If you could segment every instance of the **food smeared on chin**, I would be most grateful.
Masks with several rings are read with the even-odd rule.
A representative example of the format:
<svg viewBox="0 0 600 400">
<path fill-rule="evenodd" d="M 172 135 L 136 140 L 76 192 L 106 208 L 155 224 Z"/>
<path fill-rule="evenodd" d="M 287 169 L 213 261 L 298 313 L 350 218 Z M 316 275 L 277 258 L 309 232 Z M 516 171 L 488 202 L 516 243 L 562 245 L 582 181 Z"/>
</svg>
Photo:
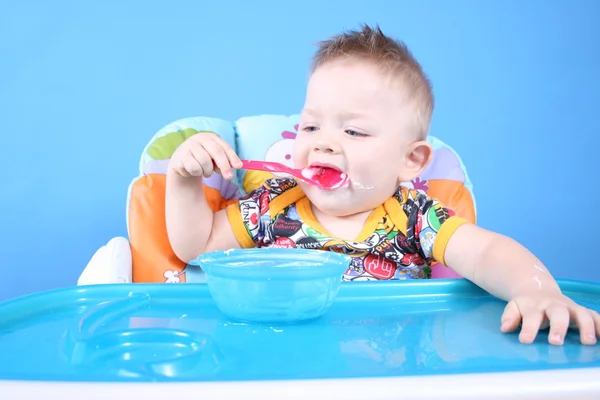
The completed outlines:
<svg viewBox="0 0 600 400">
<path fill-rule="evenodd" d="M 312 181 L 323 189 L 330 190 L 336 189 L 342 186 L 347 182 L 348 178 L 347 174 L 333 167 L 325 166 L 312 166 L 303 169 L 302 174 L 307 180 Z"/>
</svg>

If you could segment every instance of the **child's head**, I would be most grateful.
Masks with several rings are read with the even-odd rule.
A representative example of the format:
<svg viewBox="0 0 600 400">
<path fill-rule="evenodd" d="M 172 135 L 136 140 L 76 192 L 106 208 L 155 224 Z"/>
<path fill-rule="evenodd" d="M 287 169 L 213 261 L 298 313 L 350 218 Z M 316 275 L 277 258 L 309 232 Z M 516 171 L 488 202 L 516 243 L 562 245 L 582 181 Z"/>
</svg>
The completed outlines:
<svg viewBox="0 0 600 400">
<path fill-rule="evenodd" d="M 322 164 L 331 165 L 347 173 L 351 182 L 349 186 L 330 192 L 302 184 L 303 188 L 313 204 L 323 212 L 338 215 L 347 215 L 374 209 L 390 197 L 402 182 L 410 181 L 424 169 L 431 157 L 431 148 L 426 140 L 433 107 L 433 96 L 431 86 L 420 66 L 403 43 L 385 36 L 380 29 L 365 26 L 359 31 L 348 31 L 321 43 L 314 58 L 295 145 L 294 160 L 298 167 Z"/>
</svg>

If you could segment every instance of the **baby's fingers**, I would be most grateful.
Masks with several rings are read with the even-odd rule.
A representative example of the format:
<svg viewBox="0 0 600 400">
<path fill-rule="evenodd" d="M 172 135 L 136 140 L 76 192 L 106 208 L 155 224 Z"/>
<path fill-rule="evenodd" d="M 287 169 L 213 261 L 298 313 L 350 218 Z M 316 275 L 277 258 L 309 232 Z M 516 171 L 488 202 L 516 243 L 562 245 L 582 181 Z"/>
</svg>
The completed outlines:
<svg viewBox="0 0 600 400">
<path fill-rule="evenodd" d="M 192 176 L 188 171 L 186 167 L 184 162 L 180 160 L 174 160 L 172 159 L 170 163 L 174 171 L 181 176 L 186 177 L 188 177 Z"/>
<path fill-rule="evenodd" d="M 501 318 L 501 332 L 512 332 L 516 331 L 519 326 L 521 322 L 521 314 L 517 305 L 515 301 L 510 301 L 506 306 L 504 310 L 503 314 Z"/>
<path fill-rule="evenodd" d="M 222 142 L 222 146 L 225 152 L 230 164 L 233 168 L 242 168 L 242 162 L 239 157 L 236 153 L 234 149 L 224 140 L 219 138 Z"/>
<path fill-rule="evenodd" d="M 568 309 L 564 306 L 555 306 L 551 307 L 546 310 L 546 314 L 550 324 L 550 327 L 548 339 L 549 343 L 555 345 L 562 345 L 568 329 L 570 322 L 570 318 Z"/>
<path fill-rule="evenodd" d="M 233 173 L 230 161 L 225 148 L 221 139 L 216 137 L 212 140 L 207 140 L 202 144 L 204 148 L 210 156 L 211 160 L 211 168 L 213 168 L 213 163 L 216 168 L 215 168 L 224 178 L 228 179 L 232 177 Z"/>
<path fill-rule="evenodd" d="M 597 339 L 598 338 L 600 338 L 600 313 L 594 310 L 591 310 L 592 315 L 592 319 L 594 320 L 595 331 Z"/>
<path fill-rule="evenodd" d="M 575 323 L 579 330 L 581 343 L 587 345 L 592 345 L 596 343 L 596 338 L 598 334 L 596 329 L 596 325 L 600 324 L 600 321 L 595 321 L 594 317 L 597 316 L 597 312 L 595 316 L 593 311 L 583 307 L 577 306 L 571 310 L 571 317 Z"/>
<path fill-rule="evenodd" d="M 196 142 L 192 142 L 188 150 L 189 154 L 183 159 L 184 166 L 191 176 L 203 176 L 207 178 L 211 176 L 213 172 L 213 166 L 211 157 L 209 153 L 201 143 Z"/>
<path fill-rule="evenodd" d="M 225 179 L 229 179 L 233 177 L 233 172 L 232 168 L 242 168 L 242 163 L 238 156 L 235 152 L 233 148 L 224 140 L 220 138 L 215 139 L 221 146 L 224 157 L 221 164 L 215 161 L 222 175 Z"/>
<path fill-rule="evenodd" d="M 522 310 L 522 324 L 521 331 L 519 335 L 519 340 L 523 343 L 527 344 L 532 343 L 535 339 L 544 321 L 544 313 L 532 307 L 528 310 Z"/>
</svg>

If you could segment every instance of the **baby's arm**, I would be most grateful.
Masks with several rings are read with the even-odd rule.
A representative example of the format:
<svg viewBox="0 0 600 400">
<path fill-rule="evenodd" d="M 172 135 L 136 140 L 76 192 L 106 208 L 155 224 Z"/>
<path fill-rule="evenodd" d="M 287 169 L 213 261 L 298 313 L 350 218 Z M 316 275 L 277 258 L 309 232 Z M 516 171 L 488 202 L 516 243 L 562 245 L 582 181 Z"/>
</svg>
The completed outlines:
<svg viewBox="0 0 600 400">
<path fill-rule="evenodd" d="M 562 344 L 570 324 L 579 327 L 581 342 L 585 344 L 596 344 L 596 336 L 600 336 L 600 315 L 596 312 L 580 306 L 562 294 L 558 284 L 539 259 L 524 247 L 512 239 L 470 224 L 465 224 L 458 228 L 448 241 L 445 251 L 445 261 L 447 266 L 497 297 L 509 302 L 502 318 L 502 330 L 506 332 L 515 331 L 521 323 L 520 341 L 530 344 L 535 338 L 539 329 L 550 325 L 549 341 L 553 344 Z"/>
<path fill-rule="evenodd" d="M 233 175 L 232 165 L 239 166 L 241 162 L 231 147 L 216 135 L 209 133 L 199 133 L 186 140 L 177 150 L 171 159 L 167 174 L 165 207 L 166 227 L 170 243 L 174 252 L 182 261 L 187 262 L 206 252 L 241 247 L 234 235 L 226 214 L 225 209 L 213 214 L 205 195 L 202 180 L 203 176 L 208 177 L 217 169 L 227 180 Z"/>
<path fill-rule="evenodd" d="M 539 259 L 524 247 L 512 239 L 471 224 L 464 224 L 450 237 L 445 253 L 445 260 L 447 265 L 462 276 L 472 281 L 498 298 L 508 301 L 524 290 L 549 291 L 560 292 L 558 285 Z"/>
<path fill-rule="evenodd" d="M 196 177 L 186 178 L 169 169 L 167 177 L 166 197 L 165 201 L 167 232 L 172 249 L 179 259 L 186 262 L 196 258 L 201 254 L 211 251 L 241 247 L 233 234 L 225 209 L 214 213 L 207 202 L 203 188 L 202 177 Z"/>
</svg>

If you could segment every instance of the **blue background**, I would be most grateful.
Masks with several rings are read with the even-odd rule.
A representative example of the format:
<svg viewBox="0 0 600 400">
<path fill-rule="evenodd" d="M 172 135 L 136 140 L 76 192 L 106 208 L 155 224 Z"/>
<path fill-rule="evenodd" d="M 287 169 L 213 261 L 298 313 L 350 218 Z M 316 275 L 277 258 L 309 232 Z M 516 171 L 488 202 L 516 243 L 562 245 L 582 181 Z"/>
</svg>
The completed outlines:
<svg viewBox="0 0 600 400">
<path fill-rule="evenodd" d="M 405 40 L 434 82 L 437 104 L 431 133 L 450 143 L 463 157 L 476 189 L 480 225 L 512 236 L 533 250 L 557 277 L 600 280 L 600 271 L 591 251 L 596 247 L 595 210 L 599 168 L 594 160 L 600 141 L 598 106 L 600 102 L 600 2 L 594 0 L 558 1 L 371 1 L 213 1 L 117 1 L 87 2 L 7 0 L 0 2 L 0 112 L 2 127 L 2 156 L 0 160 L 0 299 L 74 283 L 94 251 L 115 235 L 125 235 L 125 203 L 127 186 L 136 174 L 139 154 L 152 134 L 167 123 L 186 116 L 205 115 L 234 120 L 245 115 L 298 112 L 302 104 L 306 72 L 314 42 L 363 22 L 380 24 L 384 32 Z"/>
</svg>

